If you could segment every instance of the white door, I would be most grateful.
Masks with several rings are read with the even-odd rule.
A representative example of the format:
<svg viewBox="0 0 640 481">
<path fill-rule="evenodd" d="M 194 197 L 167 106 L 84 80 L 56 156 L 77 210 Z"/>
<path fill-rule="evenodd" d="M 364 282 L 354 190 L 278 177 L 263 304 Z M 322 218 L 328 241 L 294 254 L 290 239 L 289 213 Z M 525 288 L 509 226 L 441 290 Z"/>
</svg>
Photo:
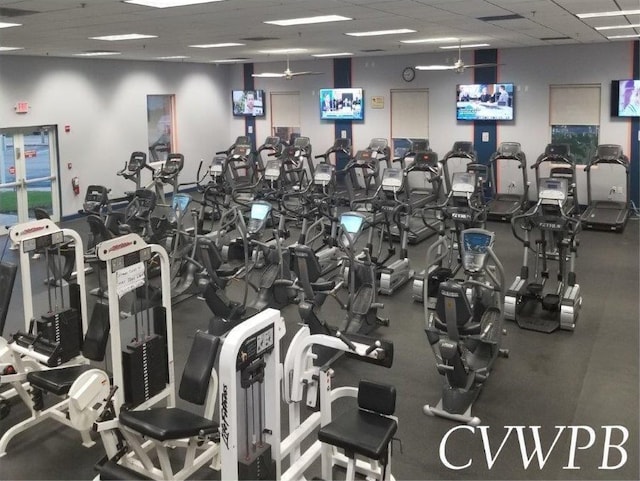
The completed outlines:
<svg viewBox="0 0 640 481">
<path fill-rule="evenodd" d="M 34 209 L 42 209 L 57 223 L 60 219 L 60 196 L 58 178 L 57 141 L 56 126 L 43 126 L 39 127 L 0 129 L 0 235 L 5 234 L 11 226 L 35 218 Z"/>
</svg>

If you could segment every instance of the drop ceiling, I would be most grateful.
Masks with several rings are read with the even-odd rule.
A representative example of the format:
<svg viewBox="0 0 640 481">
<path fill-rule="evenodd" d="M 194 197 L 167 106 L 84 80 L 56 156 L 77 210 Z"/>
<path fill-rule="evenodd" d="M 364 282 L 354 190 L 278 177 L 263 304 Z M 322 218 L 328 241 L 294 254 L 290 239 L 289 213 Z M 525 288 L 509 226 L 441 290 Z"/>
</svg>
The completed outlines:
<svg viewBox="0 0 640 481">
<path fill-rule="evenodd" d="M 0 22 L 22 23 L 22 26 L 0 29 L 0 46 L 23 48 L 2 55 L 20 55 L 69 57 L 87 51 L 110 50 L 120 52 L 118 58 L 136 60 L 155 60 L 159 57 L 185 56 L 190 58 L 176 61 L 201 62 L 240 58 L 247 62 L 265 62 L 285 60 L 287 54 L 260 53 L 261 50 L 294 48 L 303 48 L 308 51 L 290 54 L 291 60 L 308 59 L 315 54 L 350 52 L 355 56 L 389 55 L 444 51 L 439 49 L 440 44 L 402 44 L 401 40 L 440 37 L 454 37 L 466 43 L 486 43 L 497 49 L 566 44 L 583 44 L 615 41 L 606 38 L 614 34 L 639 34 L 640 28 L 598 31 L 594 27 L 640 23 L 640 15 L 580 20 L 574 14 L 597 11 L 640 9 L 640 0 L 269 0 L 227 0 L 215 3 L 160 9 L 130 4 L 117 0 L 0 0 Z M 263 23 L 264 21 L 313 16 L 318 15 L 341 15 L 354 19 L 335 23 L 282 27 Z M 416 33 L 371 37 L 349 37 L 346 32 L 395 29 L 410 28 Z M 158 38 L 113 42 L 94 40 L 89 37 L 129 33 L 153 35 Z M 193 48 L 188 45 L 223 43 L 244 43 L 240 46 L 207 49 Z"/>
</svg>

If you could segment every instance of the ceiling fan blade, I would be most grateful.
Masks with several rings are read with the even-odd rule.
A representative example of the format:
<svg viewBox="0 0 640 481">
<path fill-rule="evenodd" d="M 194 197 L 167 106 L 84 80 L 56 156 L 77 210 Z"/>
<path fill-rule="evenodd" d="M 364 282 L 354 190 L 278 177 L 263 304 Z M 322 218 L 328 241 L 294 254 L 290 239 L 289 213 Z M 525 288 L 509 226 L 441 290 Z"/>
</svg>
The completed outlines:
<svg viewBox="0 0 640 481">
<path fill-rule="evenodd" d="M 435 71 L 439 71 L 450 70 L 455 69 L 455 66 L 447 65 L 419 65 L 414 67 L 416 70 Z"/>
<path fill-rule="evenodd" d="M 492 63 L 479 63 L 481 64 L 476 64 L 464 65 L 464 68 L 475 68 L 492 67 L 501 65 L 505 65 L 504 64 Z"/>
<path fill-rule="evenodd" d="M 264 72 L 262 73 L 256 73 L 252 74 L 252 77 L 259 78 L 280 78 L 285 77 L 284 73 Z"/>
<path fill-rule="evenodd" d="M 290 72 L 290 76 L 294 76 L 313 75 L 322 75 L 325 73 L 323 72 L 306 71 L 302 71 L 300 72 Z"/>
</svg>

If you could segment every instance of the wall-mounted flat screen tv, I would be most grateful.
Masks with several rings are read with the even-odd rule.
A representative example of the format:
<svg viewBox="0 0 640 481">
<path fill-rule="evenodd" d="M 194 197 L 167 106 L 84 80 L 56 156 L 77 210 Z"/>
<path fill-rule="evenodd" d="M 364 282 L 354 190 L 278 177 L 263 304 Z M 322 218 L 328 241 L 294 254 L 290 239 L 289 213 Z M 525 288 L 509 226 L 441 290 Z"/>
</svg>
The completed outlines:
<svg viewBox="0 0 640 481">
<path fill-rule="evenodd" d="M 623 80 L 613 80 L 611 86 L 611 115 L 615 117 L 640 117 L 640 80 L 636 79 L 627 79 Z"/>
<path fill-rule="evenodd" d="M 456 120 L 468 120 L 472 121 L 479 120 L 499 120 L 508 121 L 514 119 L 514 83 L 498 83 L 494 84 L 461 84 L 457 86 L 456 97 Z"/>
<path fill-rule="evenodd" d="M 319 95 L 321 118 L 323 120 L 364 120 L 364 101 L 362 88 L 329 88 L 327 89 L 321 89 Z"/>
<path fill-rule="evenodd" d="M 238 116 L 261 117 L 265 116 L 265 95 L 263 90 L 232 90 L 232 103 L 233 115 Z"/>
</svg>

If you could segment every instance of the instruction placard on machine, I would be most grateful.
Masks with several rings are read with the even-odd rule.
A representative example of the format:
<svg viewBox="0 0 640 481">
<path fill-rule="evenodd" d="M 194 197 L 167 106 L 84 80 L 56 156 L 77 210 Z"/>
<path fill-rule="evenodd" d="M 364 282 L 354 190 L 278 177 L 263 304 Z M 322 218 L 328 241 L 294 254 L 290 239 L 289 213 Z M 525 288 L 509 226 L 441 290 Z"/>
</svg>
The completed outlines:
<svg viewBox="0 0 640 481">
<path fill-rule="evenodd" d="M 116 288 L 118 297 L 120 298 L 124 295 L 144 285 L 145 283 L 145 266 L 143 262 L 139 262 L 130 266 L 124 267 L 116 272 Z"/>
</svg>

